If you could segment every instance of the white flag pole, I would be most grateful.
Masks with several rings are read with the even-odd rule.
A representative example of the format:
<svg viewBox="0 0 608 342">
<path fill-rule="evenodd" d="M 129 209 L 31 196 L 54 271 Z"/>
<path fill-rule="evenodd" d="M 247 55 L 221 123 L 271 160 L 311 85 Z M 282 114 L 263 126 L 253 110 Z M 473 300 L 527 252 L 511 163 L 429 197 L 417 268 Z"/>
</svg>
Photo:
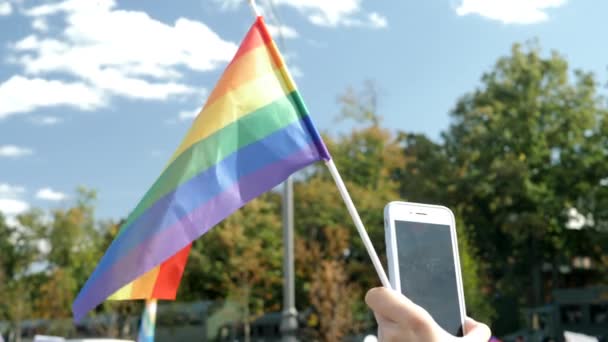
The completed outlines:
<svg viewBox="0 0 608 342">
<path fill-rule="evenodd" d="M 155 336 L 155 327 L 157 307 L 157 299 L 148 299 L 146 301 L 144 310 L 142 314 L 139 333 L 137 338 L 137 342 L 154 342 Z"/>
<path fill-rule="evenodd" d="M 357 229 L 367 251 L 370 257 L 383 286 L 390 289 L 391 287 L 388 279 L 377 254 L 365 229 L 357 211 L 342 179 L 332 159 L 325 162 L 337 186 L 340 193 Z"/>
<path fill-rule="evenodd" d="M 372 261 L 374 267 L 380 279 L 383 286 L 387 288 L 391 288 L 390 283 L 377 254 L 365 229 L 357 211 L 341 177 L 332 159 L 325 162 L 334 180 L 357 229 L 367 251 Z M 256 5 L 255 0 L 249 0 L 249 4 L 253 12 L 256 17 L 260 16 L 260 13 Z"/>
<path fill-rule="evenodd" d="M 260 13 L 257 7 L 255 0 L 249 0 L 249 4 L 255 16 L 256 17 L 260 16 Z"/>
</svg>

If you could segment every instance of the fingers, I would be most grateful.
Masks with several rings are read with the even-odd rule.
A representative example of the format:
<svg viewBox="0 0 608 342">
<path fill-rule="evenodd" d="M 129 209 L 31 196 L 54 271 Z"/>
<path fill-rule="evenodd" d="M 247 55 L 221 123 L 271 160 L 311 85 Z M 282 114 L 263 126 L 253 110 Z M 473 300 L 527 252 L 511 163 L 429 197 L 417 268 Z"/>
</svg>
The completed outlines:
<svg viewBox="0 0 608 342">
<path fill-rule="evenodd" d="M 378 327 L 377 336 L 379 342 L 383 342 L 402 341 L 404 336 L 407 335 L 399 325 L 398 323 L 385 318 L 383 316 L 375 314 L 376 319 L 378 323 Z M 413 340 L 412 338 L 407 340 Z"/>
<path fill-rule="evenodd" d="M 398 321 L 404 315 L 408 313 L 409 304 L 405 298 L 401 296 L 392 290 L 382 287 L 377 287 L 368 291 L 366 295 L 365 300 L 369 307 L 377 314 L 394 321 Z"/>
<path fill-rule="evenodd" d="M 400 341 L 404 340 L 421 341 L 451 341 L 484 342 L 488 341 L 491 336 L 489 327 L 470 318 L 465 319 L 465 327 L 466 335 L 462 338 L 457 338 L 451 335 L 440 327 L 433 319 L 428 312 L 401 294 L 386 288 L 373 288 L 367 292 L 365 300 L 368 305 L 373 311 L 379 326 L 379 335 L 381 335 L 384 341 Z"/>
<path fill-rule="evenodd" d="M 395 322 L 402 322 L 406 320 L 421 321 L 432 320 L 426 311 L 401 294 L 393 290 L 382 287 L 377 287 L 368 291 L 366 295 L 365 300 L 368 305 L 375 313 Z"/>
<path fill-rule="evenodd" d="M 480 323 L 476 321 L 471 318 L 467 317 L 465 324 L 465 328 L 466 334 L 462 341 L 476 342 L 483 341 L 488 341 L 491 336 L 491 332 L 489 328 L 486 324 Z"/>
</svg>

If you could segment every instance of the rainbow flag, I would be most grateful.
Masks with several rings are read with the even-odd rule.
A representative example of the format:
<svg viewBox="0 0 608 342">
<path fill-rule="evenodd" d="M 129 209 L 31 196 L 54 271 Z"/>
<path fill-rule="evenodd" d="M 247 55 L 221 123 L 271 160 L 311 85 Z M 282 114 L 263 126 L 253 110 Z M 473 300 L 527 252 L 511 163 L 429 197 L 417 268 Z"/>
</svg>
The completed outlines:
<svg viewBox="0 0 608 342">
<path fill-rule="evenodd" d="M 76 298 L 72 307 L 75 320 L 79 321 L 91 310 L 111 296 L 116 299 L 155 298 L 174 295 L 191 243 L 246 203 L 284 181 L 290 174 L 320 160 L 329 160 L 330 156 L 312 121 L 280 54 L 261 17 L 258 17 L 182 142 L 159 177 L 126 220 L 117 236 Z"/>
</svg>

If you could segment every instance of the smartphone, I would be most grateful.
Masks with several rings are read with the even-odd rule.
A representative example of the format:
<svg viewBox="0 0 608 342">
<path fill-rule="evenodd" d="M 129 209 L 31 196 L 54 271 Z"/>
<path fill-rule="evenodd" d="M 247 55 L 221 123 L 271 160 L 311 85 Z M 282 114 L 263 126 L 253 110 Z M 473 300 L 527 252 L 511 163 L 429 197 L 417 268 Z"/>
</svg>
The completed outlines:
<svg viewBox="0 0 608 342">
<path fill-rule="evenodd" d="M 393 289 L 401 292 L 415 303 L 426 309 L 440 326 L 448 332 L 456 336 L 464 336 L 464 320 L 466 315 L 454 215 L 448 208 L 442 206 L 405 202 L 390 202 L 384 209 L 387 255 L 390 281 Z"/>
</svg>

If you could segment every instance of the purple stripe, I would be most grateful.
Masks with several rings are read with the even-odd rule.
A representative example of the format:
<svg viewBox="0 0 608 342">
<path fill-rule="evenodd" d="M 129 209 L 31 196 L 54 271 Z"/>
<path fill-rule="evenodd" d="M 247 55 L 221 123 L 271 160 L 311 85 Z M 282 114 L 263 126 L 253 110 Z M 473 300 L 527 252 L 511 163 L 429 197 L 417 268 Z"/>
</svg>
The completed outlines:
<svg viewBox="0 0 608 342">
<path fill-rule="evenodd" d="M 284 159 L 239 179 L 238 183 L 196 209 L 168 228 L 151 237 L 139 245 L 121 260 L 95 279 L 93 283 L 87 282 L 72 306 L 75 321 L 79 321 L 91 310 L 120 288 L 137 278 L 166 260 L 213 227 L 246 203 L 284 181 L 290 174 L 317 161 L 318 157 L 318 152 L 314 143 Z M 93 280 L 92 276 L 89 281 Z"/>
<path fill-rule="evenodd" d="M 139 244 L 164 229 L 171 226 L 189 213 L 235 184 L 243 177 L 259 169 L 284 159 L 304 148 L 313 142 L 311 134 L 307 134 L 303 121 L 299 120 L 241 148 L 215 164 L 193 176 L 188 180 L 158 199 L 150 207 L 139 213 L 130 215 L 128 221 L 132 221 L 121 232 L 109 247 L 97 266 L 96 270 L 91 277 L 103 272 L 123 257 Z M 187 155 L 189 164 L 183 164 L 183 169 L 176 172 L 183 176 L 192 165 L 200 162 L 198 155 Z M 216 152 L 212 152 L 199 158 L 203 160 Z M 247 131 L 248 127 L 242 127 L 242 132 Z M 209 146 L 212 150 L 218 146 Z"/>
</svg>

